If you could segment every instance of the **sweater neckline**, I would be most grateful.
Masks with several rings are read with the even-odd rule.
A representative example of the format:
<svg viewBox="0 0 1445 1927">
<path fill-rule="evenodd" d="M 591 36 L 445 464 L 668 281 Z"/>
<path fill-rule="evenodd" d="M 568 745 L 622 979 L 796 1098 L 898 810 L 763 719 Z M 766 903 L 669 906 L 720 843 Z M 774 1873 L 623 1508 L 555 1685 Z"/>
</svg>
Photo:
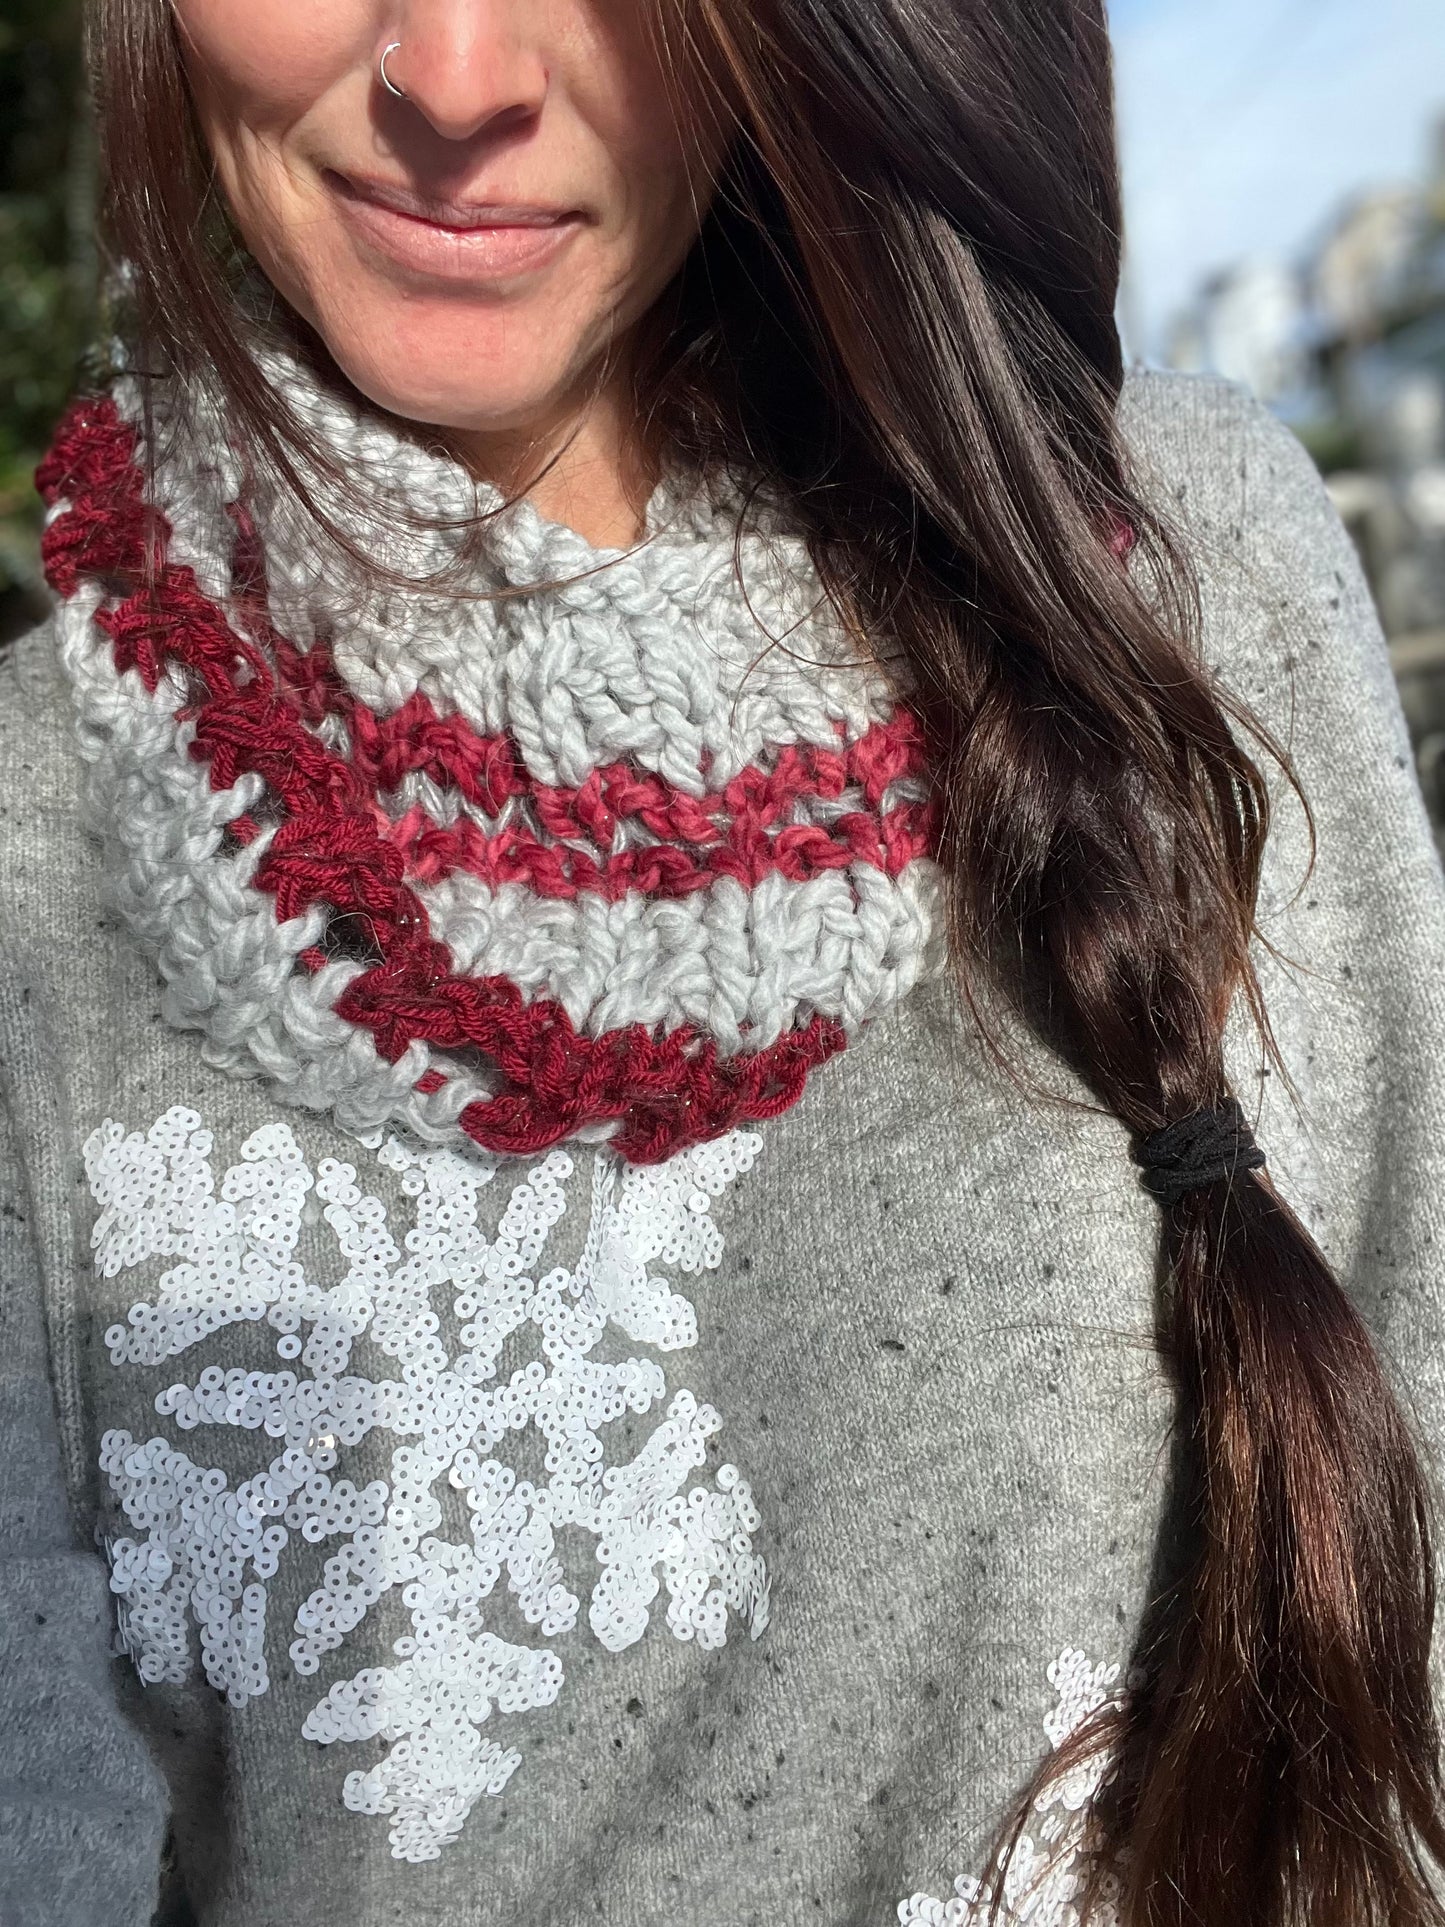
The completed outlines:
<svg viewBox="0 0 1445 1927">
<path fill-rule="evenodd" d="M 917 726 L 821 610 L 804 549 L 770 511 L 747 525 L 725 495 L 660 485 L 648 507 L 656 534 L 633 550 L 603 551 L 522 503 L 487 523 L 476 594 L 377 586 L 312 539 L 285 494 L 247 477 L 196 399 L 174 388 L 164 395 L 148 481 L 137 396 L 124 390 L 72 412 L 39 476 L 51 510 L 45 555 L 114 893 L 127 922 L 162 967 L 168 1020 L 201 1033 L 210 1059 L 361 1131 L 398 1121 L 426 1141 L 466 1136 L 495 1152 L 530 1155 L 568 1138 L 601 1139 L 644 1164 L 788 1109 L 817 1067 L 905 994 L 923 969 L 933 927 L 932 813 Z M 375 524 L 357 533 L 395 567 L 444 554 L 457 532 L 387 524 L 397 493 L 440 523 L 461 518 L 462 469 L 313 388 L 306 404 L 354 478 L 378 477 Z"/>
</svg>

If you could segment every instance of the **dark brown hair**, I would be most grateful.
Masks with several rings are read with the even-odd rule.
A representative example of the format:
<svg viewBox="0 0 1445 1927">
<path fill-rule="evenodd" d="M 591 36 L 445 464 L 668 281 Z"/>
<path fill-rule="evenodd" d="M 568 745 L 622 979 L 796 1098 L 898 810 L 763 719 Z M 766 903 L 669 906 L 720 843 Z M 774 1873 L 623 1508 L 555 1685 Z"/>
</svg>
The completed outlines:
<svg viewBox="0 0 1445 1927">
<path fill-rule="evenodd" d="M 1141 1136 L 1224 1097 L 1223 1021 L 1239 997 L 1265 1022 L 1249 952 L 1267 813 L 1266 786 L 1245 745 L 1252 726 L 1203 669 L 1187 559 L 1133 486 L 1115 422 L 1123 372 L 1114 316 L 1121 236 L 1108 44 L 1101 0 L 694 0 L 662 23 L 680 57 L 700 50 L 740 128 L 704 232 L 659 311 L 637 392 L 646 423 L 677 459 L 767 476 L 787 491 L 837 608 L 897 664 L 929 734 L 941 794 L 956 966 L 976 1009 L 1001 992 L 1085 1077 L 1101 1103 Z M 1445 1859 L 1439 1748 L 1426 1666 L 1435 1606 L 1426 1495 L 1414 1450 L 1363 1324 L 1309 1236 L 1260 1172 L 1185 1198 L 1162 1212 L 1167 1352 L 1177 1386 L 1187 1560 L 1147 1618 L 1136 1690 L 1040 1775 L 1057 1775 L 1083 1747 L 1111 1746 L 1120 1763 L 1095 1812 L 1096 1874 L 1118 1879 L 1124 1927 L 1411 1927 L 1445 1920 L 1423 1867 Z M 94 33 L 111 247 L 127 266 L 146 351 L 223 381 L 239 431 L 283 469 L 304 443 L 251 362 L 237 327 L 225 232 L 193 125 L 167 0 L 95 0 Z M 1133 565 L 1120 566 L 1118 531 L 1133 532 Z"/>
</svg>

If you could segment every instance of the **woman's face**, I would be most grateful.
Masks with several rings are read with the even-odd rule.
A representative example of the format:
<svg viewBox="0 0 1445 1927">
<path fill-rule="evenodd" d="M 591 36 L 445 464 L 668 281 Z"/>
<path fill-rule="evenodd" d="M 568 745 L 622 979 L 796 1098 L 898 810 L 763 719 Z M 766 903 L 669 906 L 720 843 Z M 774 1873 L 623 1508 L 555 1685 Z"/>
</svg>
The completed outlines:
<svg viewBox="0 0 1445 1927">
<path fill-rule="evenodd" d="M 706 208 L 724 139 L 708 117 L 680 104 L 647 30 L 643 0 L 173 0 L 201 122 L 239 231 L 272 282 L 321 335 L 345 374 L 374 402 L 407 418 L 487 435 L 538 434 L 567 419 L 610 346 L 622 344 L 681 263 Z M 391 42 L 386 75 L 407 97 L 397 99 L 381 84 L 380 59 Z"/>
</svg>

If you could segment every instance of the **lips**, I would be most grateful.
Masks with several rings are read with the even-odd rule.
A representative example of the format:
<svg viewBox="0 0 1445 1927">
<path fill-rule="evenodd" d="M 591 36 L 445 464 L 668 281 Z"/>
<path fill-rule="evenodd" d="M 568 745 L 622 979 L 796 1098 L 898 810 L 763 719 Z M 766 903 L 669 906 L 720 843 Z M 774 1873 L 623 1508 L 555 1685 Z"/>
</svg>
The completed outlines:
<svg viewBox="0 0 1445 1927">
<path fill-rule="evenodd" d="M 324 180 L 342 217 L 358 240 L 404 268 L 428 277 L 484 284 L 507 281 L 549 265 L 587 222 L 579 209 L 546 204 L 475 200 L 463 202 L 423 196 L 400 185 L 347 176 L 328 169 Z"/>
</svg>

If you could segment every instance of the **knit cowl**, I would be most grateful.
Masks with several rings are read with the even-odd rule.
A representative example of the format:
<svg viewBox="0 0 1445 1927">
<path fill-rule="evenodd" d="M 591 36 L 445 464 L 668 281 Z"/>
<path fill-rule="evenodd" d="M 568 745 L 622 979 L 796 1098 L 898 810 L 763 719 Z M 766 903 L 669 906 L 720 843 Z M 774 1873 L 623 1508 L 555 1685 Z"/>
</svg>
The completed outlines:
<svg viewBox="0 0 1445 1927">
<path fill-rule="evenodd" d="M 473 481 L 458 462 L 369 412 L 288 357 L 270 353 L 262 366 L 327 457 L 300 473 L 311 505 L 234 445 L 222 406 L 198 383 L 130 383 L 71 410 L 38 477 L 49 508 L 44 552 L 113 906 L 160 969 L 165 1020 L 200 1035 L 209 1061 L 360 1133 L 395 1124 L 434 1144 L 464 1135 L 494 1153 L 529 1155 L 566 1139 L 607 1140 L 627 1160 L 648 1163 L 789 1108 L 814 1071 L 905 995 L 936 957 L 934 819 L 920 731 L 884 673 L 836 617 L 784 506 L 765 491 L 668 475 L 652 494 L 638 543 L 608 550 Z"/>
</svg>

